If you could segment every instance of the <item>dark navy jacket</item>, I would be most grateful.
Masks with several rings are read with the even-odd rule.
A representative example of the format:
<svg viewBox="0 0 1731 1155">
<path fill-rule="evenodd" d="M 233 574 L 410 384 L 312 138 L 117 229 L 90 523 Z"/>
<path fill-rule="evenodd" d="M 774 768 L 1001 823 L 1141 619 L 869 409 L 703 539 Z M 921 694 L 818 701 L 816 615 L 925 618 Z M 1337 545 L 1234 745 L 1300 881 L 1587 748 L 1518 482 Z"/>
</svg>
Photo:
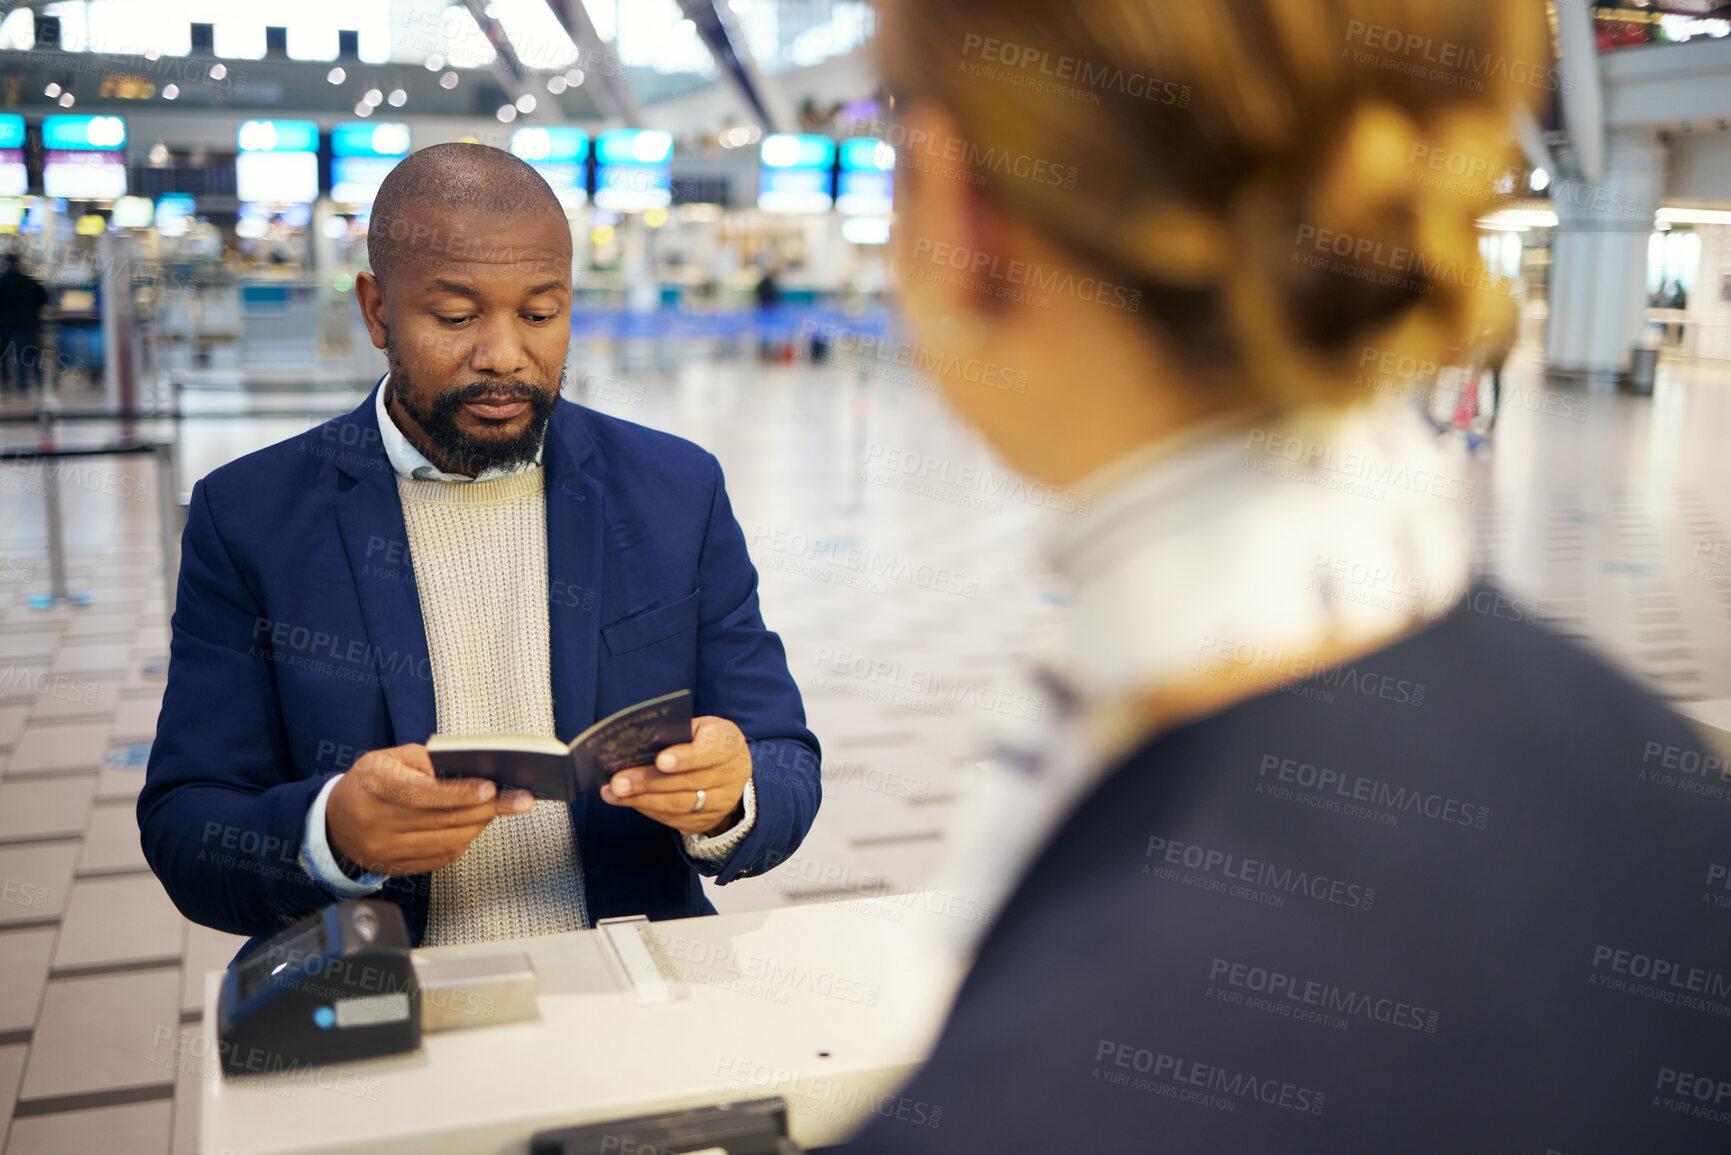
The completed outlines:
<svg viewBox="0 0 1731 1155">
<path fill-rule="evenodd" d="M 1731 1135 L 1731 773 L 1687 724 L 1602 661 L 1522 617 L 1495 589 L 1478 586 L 1449 618 L 1370 657 L 1153 738 L 1123 761 L 1058 828 L 989 932 L 930 1062 L 848 1152 L 1141 1153 L 1488 1155 L 1724 1155 Z"/>
<path fill-rule="evenodd" d="M 351 413 L 217 469 L 195 487 L 183 543 L 168 682 L 138 813 L 145 855 L 177 906 L 192 920 L 233 933 L 265 935 L 335 900 L 297 865 L 308 808 L 325 782 L 367 750 L 423 741 L 436 729 L 434 683 L 400 500 L 370 398 Z M 719 882 L 766 871 L 796 851 L 820 803 L 819 754 L 779 639 L 760 618 L 755 574 L 713 456 L 684 440 L 559 401 L 544 448 L 552 689 L 557 734 L 567 741 L 601 716 L 654 695 L 690 687 L 696 712 L 731 719 L 751 743 L 757 799 L 755 827 L 719 870 Z M 641 913 L 658 920 L 713 912 L 677 833 L 630 810 L 584 796 L 570 807 L 592 919 Z M 425 928 L 430 875 L 392 880 L 381 894 L 402 906 L 417 942 Z"/>
</svg>

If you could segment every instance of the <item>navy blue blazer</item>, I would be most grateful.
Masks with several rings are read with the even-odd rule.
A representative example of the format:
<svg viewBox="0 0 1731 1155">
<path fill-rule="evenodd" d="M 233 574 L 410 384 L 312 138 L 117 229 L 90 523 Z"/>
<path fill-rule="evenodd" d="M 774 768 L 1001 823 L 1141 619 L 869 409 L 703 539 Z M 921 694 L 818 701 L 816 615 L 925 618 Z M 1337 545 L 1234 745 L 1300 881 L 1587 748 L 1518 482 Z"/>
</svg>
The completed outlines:
<svg viewBox="0 0 1731 1155">
<path fill-rule="evenodd" d="M 179 909 L 193 921 L 237 934 L 268 935 L 335 899 L 298 866 L 308 808 L 326 781 L 368 750 L 423 741 L 436 729 L 434 683 L 400 500 L 370 397 L 353 412 L 214 470 L 194 488 L 184 536 L 168 680 L 138 811 L 145 855 Z M 552 690 L 557 735 L 566 741 L 606 714 L 651 696 L 690 687 L 696 712 L 735 721 L 751 745 L 758 806 L 754 828 L 720 868 L 686 858 L 679 834 L 629 809 L 584 796 L 570 806 L 591 919 L 639 913 L 659 920 L 714 912 L 700 888 L 699 870 L 727 881 L 769 869 L 795 852 L 820 806 L 819 752 L 778 637 L 761 620 L 752 564 L 713 456 L 685 440 L 558 401 L 544 446 Z M 392 879 L 380 894 L 401 906 L 417 942 L 425 931 L 430 875 Z"/>
<path fill-rule="evenodd" d="M 1231 1155 L 1630 1155 L 1722 1155 L 1731 1150 L 1731 857 L 1731 769 L 1682 719 L 1600 659 L 1533 623 L 1495 587 L 1479 586 L 1443 621 L 1364 658 L 1152 737 L 1111 771 L 1059 826 L 989 930 L 929 1063 L 898 1096 L 886 1097 L 848 1155 L 1099 1152 Z"/>
</svg>

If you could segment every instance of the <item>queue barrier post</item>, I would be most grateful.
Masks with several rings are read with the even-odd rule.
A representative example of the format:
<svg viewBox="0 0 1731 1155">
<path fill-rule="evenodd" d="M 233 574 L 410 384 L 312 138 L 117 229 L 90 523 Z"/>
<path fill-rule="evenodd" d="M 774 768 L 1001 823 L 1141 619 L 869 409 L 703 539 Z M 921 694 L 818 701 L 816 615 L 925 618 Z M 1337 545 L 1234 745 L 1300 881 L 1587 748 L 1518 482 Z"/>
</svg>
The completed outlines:
<svg viewBox="0 0 1731 1155">
<path fill-rule="evenodd" d="M 150 455 L 155 464 L 166 609 L 172 620 L 179 563 L 179 538 L 182 516 L 175 485 L 175 453 L 172 441 L 125 440 L 91 445 L 59 446 L 47 435 L 36 446 L 0 448 L 0 461 L 36 461 L 41 464 L 50 582 L 50 593 L 30 595 L 29 605 L 33 609 L 48 609 L 67 604 L 86 605 L 93 599 L 87 591 L 70 591 L 67 570 L 58 460 L 78 457 Z"/>
<path fill-rule="evenodd" d="M 180 538 L 183 525 L 183 508 L 180 504 L 176 482 L 175 451 L 172 441 L 156 442 L 154 456 L 164 594 L 166 615 L 165 622 L 171 624 L 175 609 L 180 556 Z"/>
<path fill-rule="evenodd" d="M 44 460 L 41 472 L 45 509 L 51 592 L 44 604 L 38 604 L 38 597 L 31 598 L 32 608 L 47 608 L 73 600 L 68 589 L 58 474 L 52 461 Z M 89 601 L 89 594 L 84 594 L 84 600 Z"/>
</svg>

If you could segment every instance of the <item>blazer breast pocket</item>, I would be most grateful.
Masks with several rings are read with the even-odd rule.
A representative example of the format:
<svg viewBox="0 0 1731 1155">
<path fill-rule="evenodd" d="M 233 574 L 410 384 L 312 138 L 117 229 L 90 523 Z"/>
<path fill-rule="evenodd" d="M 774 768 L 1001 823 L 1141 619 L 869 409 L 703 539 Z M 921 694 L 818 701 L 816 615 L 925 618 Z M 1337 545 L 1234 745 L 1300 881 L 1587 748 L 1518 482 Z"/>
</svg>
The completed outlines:
<svg viewBox="0 0 1731 1155">
<path fill-rule="evenodd" d="M 701 588 L 670 604 L 650 609 L 601 628 L 599 633 L 610 656 L 618 657 L 632 653 L 677 636 L 695 631 L 699 621 Z"/>
</svg>

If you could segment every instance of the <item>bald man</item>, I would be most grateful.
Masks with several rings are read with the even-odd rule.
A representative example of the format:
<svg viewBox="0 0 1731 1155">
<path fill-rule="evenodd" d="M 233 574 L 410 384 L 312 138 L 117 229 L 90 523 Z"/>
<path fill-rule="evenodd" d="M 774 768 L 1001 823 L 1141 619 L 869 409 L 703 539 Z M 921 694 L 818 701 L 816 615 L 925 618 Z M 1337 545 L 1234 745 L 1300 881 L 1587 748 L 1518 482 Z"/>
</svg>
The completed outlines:
<svg viewBox="0 0 1731 1155">
<path fill-rule="evenodd" d="M 760 617 L 755 575 L 713 456 L 683 440 L 589 411 L 561 398 L 572 304 L 570 227 L 552 191 L 529 165 L 498 149 L 451 143 L 412 154 L 382 183 L 368 232 L 370 264 L 354 286 L 362 317 L 389 370 L 355 411 L 216 470 L 196 485 L 185 531 L 168 682 L 138 813 L 146 856 L 178 907 L 197 923 L 262 937 L 339 898 L 378 895 L 400 905 L 417 943 L 470 943 L 579 929 L 611 916 L 681 917 L 711 912 L 699 875 L 725 882 L 767 870 L 796 850 L 819 806 L 818 752 L 779 640 Z M 423 742 L 432 733 L 522 732 L 569 740 L 600 717 L 647 698 L 684 688 L 695 694 L 693 738 L 567 805 L 472 781 L 436 779 Z"/>
</svg>

